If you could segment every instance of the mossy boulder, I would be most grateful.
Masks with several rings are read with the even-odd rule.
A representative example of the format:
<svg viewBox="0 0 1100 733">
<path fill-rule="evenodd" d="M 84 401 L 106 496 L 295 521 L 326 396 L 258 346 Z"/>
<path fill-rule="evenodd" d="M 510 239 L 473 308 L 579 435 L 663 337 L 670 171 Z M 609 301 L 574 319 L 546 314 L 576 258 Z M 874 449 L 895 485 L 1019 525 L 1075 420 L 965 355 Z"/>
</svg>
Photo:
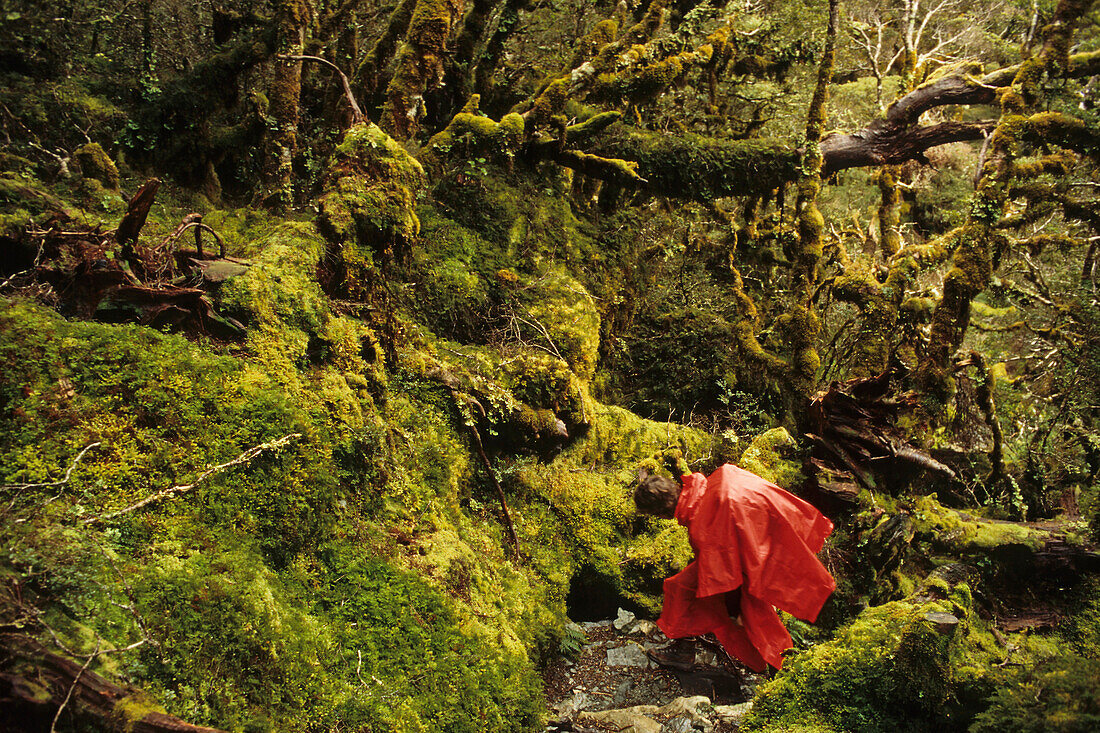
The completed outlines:
<svg viewBox="0 0 1100 733">
<path fill-rule="evenodd" d="M 321 231 L 336 247 L 345 269 L 346 288 L 353 293 L 363 287 L 366 270 L 375 265 L 375 257 L 404 253 L 418 233 L 420 224 L 416 214 L 416 198 L 426 181 L 422 165 L 376 125 L 366 122 L 350 128 L 337 148 L 323 178 L 323 192 L 318 201 L 320 214 L 318 223 Z"/>
<path fill-rule="evenodd" d="M 779 427 L 767 431 L 755 437 L 738 462 L 741 467 L 764 478 L 781 487 L 790 490 L 797 489 L 805 479 L 801 469 L 801 461 L 798 457 L 798 443 L 785 428 Z"/>
<path fill-rule="evenodd" d="M 912 598 L 867 609 L 831 640 L 792 657 L 780 675 L 759 690 L 752 711 L 742 724 L 742 731 L 789 730 L 860 731 L 872 732 L 924 731 L 940 728 L 957 731 L 973 711 L 968 706 L 990 689 L 981 672 L 997 652 L 991 637 L 981 631 L 981 622 L 973 612 L 968 588 L 962 583 L 946 599 Z"/>
<path fill-rule="evenodd" d="M 120 186 L 120 174 L 115 164 L 99 143 L 91 142 L 79 148 L 74 153 L 74 157 L 80 165 L 81 173 L 84 178 L 98 181 L 105 188 L 116 192 Z"/>
</svg>

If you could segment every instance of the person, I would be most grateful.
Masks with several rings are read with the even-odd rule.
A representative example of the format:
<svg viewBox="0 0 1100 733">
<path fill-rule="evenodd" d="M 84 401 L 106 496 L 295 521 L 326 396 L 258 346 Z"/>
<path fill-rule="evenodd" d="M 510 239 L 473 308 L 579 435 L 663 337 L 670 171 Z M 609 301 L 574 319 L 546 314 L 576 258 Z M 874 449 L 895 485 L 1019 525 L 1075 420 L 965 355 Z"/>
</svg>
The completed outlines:
<svg viewBox="0 0 1100 733">
<path fill-rule="evenodd" d="M 727 653 L 755 671 L 782 667 L 783 653 L 793 646 L 790 635 L 778 616 L 776 608 L 813 623 L 829 595 L 835 590 L 835 581 L 816 556 L 834 525 L 811 505 L 759 476 L 727 463 L 705 478 L 700 472 L 682 476 L 682 486 L 670 479 L 640 471 L 634 498 L 639 512 L 674 519 L 687 528 L 695 559 L 680 572 L 664 581 L 663 611 L 656 624 L 671 640 L 713 633 Z"/>
</svg>

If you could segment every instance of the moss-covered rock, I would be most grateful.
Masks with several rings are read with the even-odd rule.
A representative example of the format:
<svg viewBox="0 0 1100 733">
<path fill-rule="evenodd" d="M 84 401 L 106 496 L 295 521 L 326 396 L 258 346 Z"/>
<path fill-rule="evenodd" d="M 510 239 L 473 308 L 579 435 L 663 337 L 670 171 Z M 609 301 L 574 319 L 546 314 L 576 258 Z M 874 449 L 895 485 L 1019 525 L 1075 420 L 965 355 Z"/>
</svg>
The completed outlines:
<svg viewBox="0 0 1100 733">
<path fill-rule="evenodd" d="M 90 142 L 74 151 L 74 156 L 81 167 L 81 173 L 84 178 L 99 181 L 104 188 L 114 191 L 118 191 L 120 184 L 119 172 L 115 164 L 100 145 L 94 142 Z"/>
<path fill-rule="evenodd" d="M 759 690 L 751 712 L 742 725 L 743 730 L 792 730 L 879 731 L 924 731 L 939 727 L 956 731 L 968 718 L 972 706 L 989 688 L 980 671 L 997 652 L 991 638 L 981 630 L 981 622 L 973 612 L 967 587 L 961 584 L 949 597 L 938 600 L 913 599 L 893 602 L 865 610 L 832 640 L 797 654 L 777 677 Z M 936 627 L 942 620 L 953 620 L 951 627 Z"/>
<path fill-rule="evenodd" d="M 764 478 L 781 487 L 790 490 L 797 489 L 805 479 L 801 469 L 802 463 L 798 455 L 798 447 L 797 442 L 784 427 L 769 430 L 755 437 L 738 462 L 741 467 Z"/>
<path fill-rule="evenodd" d="M 342 286 L 350 292 L 359 294 L 369 281 L 367 273 L 375 264 L 375 257 L 402 256 L 420 230 L 416 212 L 416 198 L 425 181 L 422 165 L 373 123 L 365 122 L 347 130 L 323 178 L 324 191 L 318 201 L 320 211 L 319 226 L 324 235 L 335 244 L 344 269 Z"/>
</svg>

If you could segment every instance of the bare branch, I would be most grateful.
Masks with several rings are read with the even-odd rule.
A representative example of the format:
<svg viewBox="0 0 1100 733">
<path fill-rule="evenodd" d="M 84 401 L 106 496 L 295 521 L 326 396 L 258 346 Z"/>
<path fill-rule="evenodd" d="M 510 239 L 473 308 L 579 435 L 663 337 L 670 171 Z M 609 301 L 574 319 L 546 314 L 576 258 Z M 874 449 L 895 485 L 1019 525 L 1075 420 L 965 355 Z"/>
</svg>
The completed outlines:
<svg viewBox="0 0 1100 733">
<path fill-rule="evenodd" d="M 155 493 L 123 509 L 84 520 L 86 524 L 102 523 L 142 508 L 160 500 L 173 497 L 190 491 L 214 475 L 221 473 L 233 467 L 247 463 L 266 451 L 281 449 L 302 436 L 300 433 L 292 433 L 273 441 L 252 447 L 230 461 L 211 467 L 198 476 L 191 484 L 173 486 Z"/>
<path fill-rule="evenodd" d="M 76 466 L 90 449 L 100 446 L 101 442 L 94 442 L 85 447 L 74 459 L 66 471 L 64 476 L 60 481 L 41 483 L 29 483 L 0 485 L 0 490 L 11 490 L 20 491 L 28 489 L 47 488 L 53 488 L 63 486 L 69 482 L 72 473 Z"/>
<path fill-rule="evenodd" d="M 75 677 L 51 724 L 50 733 L 56 733 L 56 726 L 64 710 L 71 698 L 73 693 L 76 688 L 81 677 L 98 655 L 101 641 L 97 639 L 96 647 L 92 655 L 90 655 Z"/>
<path fill-rule="evenodd" d="M 352 110 L 353 115 L 352 124 L 358 124 L 364 120 L 364 115 L 353 94 L 350 82 L 346 74 L 337 66 L 333 63 L 321 57 L 308 55 L 287 55 L 281 54 L 276 57 L 294 61 L 311 61 L 319 63 L 328 67 L 334 71 L 340 78 L 345 96 Z"/>
</svg>

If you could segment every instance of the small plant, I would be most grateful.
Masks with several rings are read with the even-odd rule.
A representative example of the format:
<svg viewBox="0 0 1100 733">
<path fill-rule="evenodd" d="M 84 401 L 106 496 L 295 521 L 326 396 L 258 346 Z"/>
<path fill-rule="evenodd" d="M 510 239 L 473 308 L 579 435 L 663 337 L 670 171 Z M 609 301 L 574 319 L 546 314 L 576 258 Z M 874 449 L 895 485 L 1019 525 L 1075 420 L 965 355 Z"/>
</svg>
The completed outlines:
<svg viewBox="0 0 1100 733">
<path fill-rule="evenodd" d="M 587 637 L 583 628 L 577 624 L 570 621 L 565 624 L 562 635 L 560 645 L 561 655 L 568 659 L 573 660 L 577 659 L 584 647 Z"/>
</svg>

